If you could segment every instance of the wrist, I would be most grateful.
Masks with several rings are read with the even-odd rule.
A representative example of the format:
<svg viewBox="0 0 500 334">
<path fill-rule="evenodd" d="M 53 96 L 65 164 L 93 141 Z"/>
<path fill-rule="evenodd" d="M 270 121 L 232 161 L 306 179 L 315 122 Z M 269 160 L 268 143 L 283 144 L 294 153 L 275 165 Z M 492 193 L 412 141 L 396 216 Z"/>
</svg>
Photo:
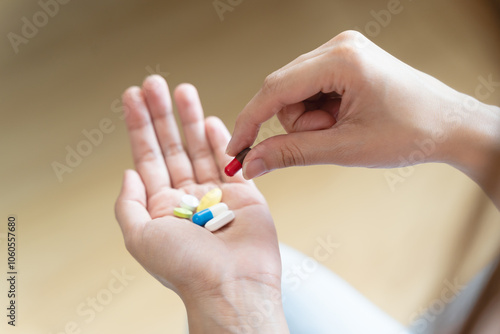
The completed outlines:
<svg viewBox="0 0 500 334">
<path fill-rule="evenodd" d="M 495 106 L 483 104 L 470 96 L 462 95 L 460 101 L 453 113 L 453 125 L 450 127 L 449 136 L 444 147 L 443 161 L 462 171 L 481 186 L 490 196 L 499 190 L 500 175 L 498 174 L 500 161 L 500 108 Z"/>
<path fill-rule="evenodd" d="M 222 284 L 215 290 L 205 292 L 201 295 L 191 295 L 183 299 L 188 315 L 189 330 L 191 334 L 204 333 L 289 333 L 283 311 L 281 296 L 280 285 L 276 286 L 252 280 L 240 280 Z"/>
</svg>

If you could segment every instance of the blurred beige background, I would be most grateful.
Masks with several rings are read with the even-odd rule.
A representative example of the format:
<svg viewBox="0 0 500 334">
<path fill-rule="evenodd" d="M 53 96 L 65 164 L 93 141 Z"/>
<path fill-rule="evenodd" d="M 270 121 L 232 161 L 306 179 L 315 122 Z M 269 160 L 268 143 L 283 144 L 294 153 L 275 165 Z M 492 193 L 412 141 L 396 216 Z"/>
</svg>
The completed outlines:
<svg viewBox="0 0 500 334">
<path fill-rule="evenodd" d="M 18 326 L 13 330 L 2 315 L 1 333 L 64 333 L 73 326 L 83 333 L 182 333 L 186 313 L 179 298 L 147 274 L 126 251 L 113 212 L 114 200 L 119 190 L 123 169 L 133 167 L 118 98 L 127 86 L 140 84 L 146 75 L 155 72 L 166 76 L 171 88 L 188 81 L 198 86 L 206 114 L 219 116 L 232 129 L 237 114 L 258 89 L 266 75 L 346 29 L 358 29 L 396 57 L 460 90 L 473 95 L 482 78 L 500 79 L 500 12 L 492 0 L 401 1 L 402 11 L 381 25 L 371 13 L 387 9 L 387 0 L 355 1 L 245 1 L 219 16 L 212 1 L 70 1 L 52 9 L 54 15 L 43 22 L 40 3 L 5 0 L 0 3 L 0 99 L 1 123 L 0 206 L 1 216 L 0 239 L 2 278 L 6 271 L 6 215 L 17 214 L 19 243 Z M 444 280 L 466 282 L 500 252 L 500 215 L 478 187 L 459 172 L 445 165 L 416 166 L 411 175 L 391 190 L 385 178 L 385 171 L 327 166 L 288 169 L 269 174 L 256 181 L 269 202 L 281 240 L 311 256 L 320 239 L 329 236 L 341 245 L 324 263 L 396 319 L 406 324 L 441 294 Z M 82 131 L 97 128 L 103 119 L 110 119 L 114 129 L 69 173 L 63 174 L 61 183 L 52 167 L 54 161 L 65 163 L 68 146 L 74 150 L 85 137 Z M 21 36 L 25 18 L 32 23 L 34 14 L 41 27 L 15 48 L 9 40 L 10 32 Z M 265 125 L 262 138 L 281 131 L 276 120 Z M 482 101 L 500 105 L 500 93 L 498 89 Z M 6 305 L 6 281 L 1 279 L 0 305 Z M 128 276 L 119 283 L 115 278 L 122 270 Z"/>
</svg>

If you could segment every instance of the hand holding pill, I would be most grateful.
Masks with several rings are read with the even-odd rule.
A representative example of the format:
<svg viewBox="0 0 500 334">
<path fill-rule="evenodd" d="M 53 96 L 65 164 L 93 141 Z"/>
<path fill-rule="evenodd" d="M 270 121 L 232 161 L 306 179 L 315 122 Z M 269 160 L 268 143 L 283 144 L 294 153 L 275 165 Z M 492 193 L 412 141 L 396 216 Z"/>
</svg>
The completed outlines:
<svg viewBox="0 0 500 334">
<path fill-rule="evenodd" d="M 253 147 L 246 157 L 243 166 L 243 174 L 248 180 L 273 170 L 286 167 L 321 164 L 368 167 L 399 167 L 427 162 L 446 162 L 453 166 L 461 166 L 461 170 L 479 171 L 470 173 L 473 178 L 482 170 L 488 170 L 487 165 L 492 152 L 498 152 L 498 111 L 458 92 L 432 77 L 413 68 L 397 59 L 357 32 L 349 31 L 338 35 L 315 50 L 305 54 L 268 76 L 261 88 L 240 113 L 237 118 L 232 138 L 227 148 L 227 153 L 232 156 L 253 145 L 262 124 L 275 115 L 288 134 L 272 136 Z M 466 119 L 480 120 L 479 124 L 459 121 Z M 465 108 L 466 102 L 477 107 L 472 111 Z M 414 155 L 423 146 L 425 154 Z M 463 141 L 464 133 L 471 137 Z"/>
<path fill-rule="evenodd" d="M 232 159 L 223 153 L 229 140 L 229 132 L 222 122 L 213 116 L 205 119 L 196 89 L 192 85 L 182 84 L 175 91 L 174 96 L 186 142 L 186 148 L 182 143 L 173 112 L 167 85 L 163 78 L 156 75 L 147 78 L 141 87 L 130 87 L 123 96 L 127 126 L 136 170 L 127 170 L 124 176 L 122 189 L 115 206 L 116 216 L 122 230 L 127 250 L 160 282 L 174 291 L 183 299 L 187 309 L 190 332 L 196 333 L 201 317 L 205 319 L 202 325 L 207 325 L 206 315 L 220 314 L 224 316 L 211 325 L 215 332 L 222 332 L 236 321 L 241 314 L 250 314 L 255 311 L 255 298 L 264 298 L 281 292 L 280 281 L 281 264 L 276 233 L 269 209 L 263 197 L 251 181 L 246 181 L 239 172 L 230 178 L 222 170 Z M 279 333 L 287 330 L 282 308 L 279 302 L 269 322 L 268 332 Z M 219 303 L 223 298 L 239 308 L 227 310 L 227 305 Z M 227 295 L 226 291 L 245 291 L 246 294 Z"/>
</svg>

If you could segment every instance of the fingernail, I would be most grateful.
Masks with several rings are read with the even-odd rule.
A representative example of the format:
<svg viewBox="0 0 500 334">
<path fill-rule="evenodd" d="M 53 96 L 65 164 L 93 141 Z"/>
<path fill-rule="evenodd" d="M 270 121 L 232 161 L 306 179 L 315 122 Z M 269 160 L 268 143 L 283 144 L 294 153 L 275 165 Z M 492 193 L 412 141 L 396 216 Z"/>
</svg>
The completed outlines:
<svg viewBox="0 0 500 334">
<path fill-rule="evenodd" d="M 243 169 L 243 174 L 246 179 L 252 179 L 260 176 L 268 172 L 267 167 L 265 163 L 262 159 L 256 159 L 244 164 Z"/>
</svg>

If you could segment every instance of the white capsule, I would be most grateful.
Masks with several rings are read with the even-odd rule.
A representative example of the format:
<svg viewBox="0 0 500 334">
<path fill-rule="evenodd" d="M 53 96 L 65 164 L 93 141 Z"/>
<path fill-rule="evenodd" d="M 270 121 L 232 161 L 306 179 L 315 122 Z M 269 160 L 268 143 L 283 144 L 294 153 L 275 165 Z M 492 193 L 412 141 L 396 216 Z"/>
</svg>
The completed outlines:
<svg viewBox="0 0 500 334">
<path fill-rule="evenodd" d="M 182 196 L 180 205 L 181 207 L 191 211 L 194 212 L 198 206 L 200 202 L 199 201 L 196 197 L 192 195 L 187 194 Z"/>
<path fill-rule="evenodd" d="M 218 215 L 212 219 L 207 222 L 204 227 L 210 231 L 213 232 L 221 228 L 227 224 L 234 220 L 235 216 L 234 212 L 230 210 L 228 210 Z"/>
<path fill-rule="evenodd" d="M 198 212 L 193 215 L 192 218 L 192 222 L 198 225 L 203 226 L 210 220 L 222 213 L 228 210 L 228 206 L 224 203 L 219 203 L 206 209 Z"/>
</svg>

